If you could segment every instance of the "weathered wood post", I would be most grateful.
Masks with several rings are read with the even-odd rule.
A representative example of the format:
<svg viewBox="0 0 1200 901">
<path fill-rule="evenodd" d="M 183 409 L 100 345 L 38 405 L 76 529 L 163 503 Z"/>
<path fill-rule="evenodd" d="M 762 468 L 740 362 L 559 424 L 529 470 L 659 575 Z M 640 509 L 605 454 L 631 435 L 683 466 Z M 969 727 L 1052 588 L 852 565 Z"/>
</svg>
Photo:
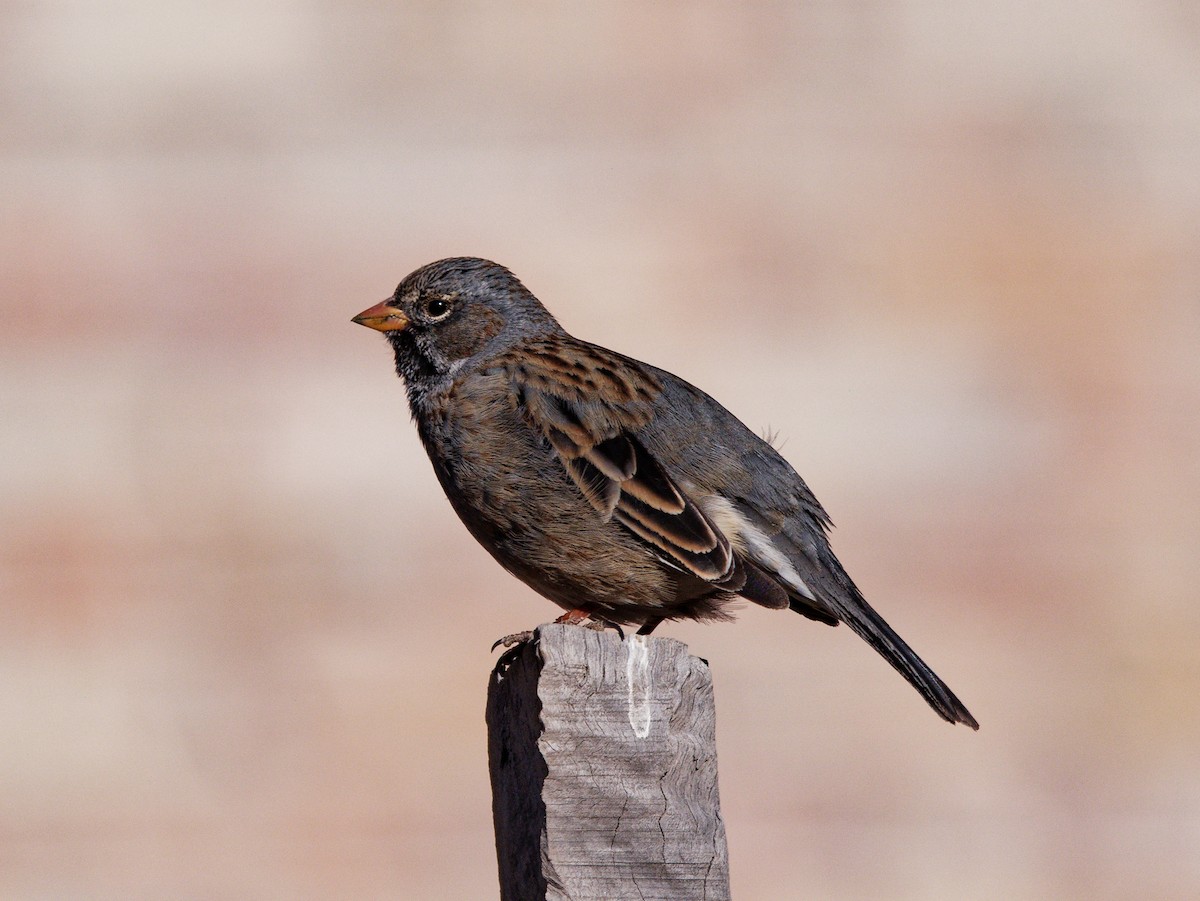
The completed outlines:
<svg viewBox="0 0 1200 901">
<path fill-rule="evenodd" d="M 712 684 L 707 662 L 688 654 L 686 645 L 673 639 L 618 635 L 577 626 L 551 624 L 537 629 L 537 640 L 520 646 L 502 657 L 491 675 L 487 704 L 490 770 L 502 901 L 620 901 L 630 899 L 667 901 L 729 898 L 727 845 L 719 807 Z"/>
</svg>

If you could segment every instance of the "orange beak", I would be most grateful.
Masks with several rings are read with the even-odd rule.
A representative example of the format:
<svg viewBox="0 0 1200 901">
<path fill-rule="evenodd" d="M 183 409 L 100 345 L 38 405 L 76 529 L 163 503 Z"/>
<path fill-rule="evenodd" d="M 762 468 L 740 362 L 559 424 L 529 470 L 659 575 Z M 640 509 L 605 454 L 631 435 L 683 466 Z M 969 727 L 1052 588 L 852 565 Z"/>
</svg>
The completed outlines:
<svg viewBox="0 0 1200 901">
<path fill-rule="evenodd" d="M 391 297 L 353 317 L 353 322 L 384 332 L 405 330 L 411 322 L 401 309 L 391 304 Z"/>
</svg>

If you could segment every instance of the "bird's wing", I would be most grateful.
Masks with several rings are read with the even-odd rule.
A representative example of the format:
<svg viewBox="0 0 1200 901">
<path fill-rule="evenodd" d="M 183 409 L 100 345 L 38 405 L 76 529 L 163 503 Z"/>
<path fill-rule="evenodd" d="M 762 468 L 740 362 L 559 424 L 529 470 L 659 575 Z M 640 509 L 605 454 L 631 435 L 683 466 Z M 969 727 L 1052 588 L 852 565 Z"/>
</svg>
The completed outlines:
<svg viewBox="0 0 1200 901">
<path fill-rule="evenodd" d="M 658 379 L 639 363 L 608 350 L 582 342 L 554 338 L 524 343 L 519 355 L 513 354 L 501 360 L 514 384 L 518 405 L 528 422 L 546 438 L 579 490 L 600 515 L 614 520 L 654 548 L 664 563 L 735 592 L 744 586 L 745 576 L 728 539 L 637 438 L 637 433 L 653 418 L 653 401 L 662 389 Z"/>
</svg>

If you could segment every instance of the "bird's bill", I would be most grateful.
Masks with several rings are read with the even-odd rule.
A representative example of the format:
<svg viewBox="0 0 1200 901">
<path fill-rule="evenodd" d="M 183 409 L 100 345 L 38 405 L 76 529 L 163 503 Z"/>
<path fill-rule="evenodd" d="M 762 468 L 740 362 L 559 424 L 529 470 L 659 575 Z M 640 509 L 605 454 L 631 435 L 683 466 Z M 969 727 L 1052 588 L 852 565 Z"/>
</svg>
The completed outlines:
<svg viewBox="0 0 1200 901">
<path fill-rule="evenodd" d="M 405 330 L 409 325 L 410 321 L 401 309 L 391 304 L 391 298 L 375 305 L 352 318 L 353 322 L 384 332 Z"/>
</svg>

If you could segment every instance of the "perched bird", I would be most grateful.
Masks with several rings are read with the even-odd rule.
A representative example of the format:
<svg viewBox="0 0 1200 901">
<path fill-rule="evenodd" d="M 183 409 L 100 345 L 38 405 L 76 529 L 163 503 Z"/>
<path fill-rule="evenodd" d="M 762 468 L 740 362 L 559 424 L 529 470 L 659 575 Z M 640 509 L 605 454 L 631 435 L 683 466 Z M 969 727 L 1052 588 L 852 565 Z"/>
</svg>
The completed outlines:
<svg viewBox="0 0 1200 901">
<path fill-rule="evenodd" d="M 404 278 L 391 297 L 352 319 L 384 333 L 394 349 L 396 370 L 404 381 L 413 418 L 446 496 L 470 532 L 505 569 L 569 612 L 560 621 L 601 620 L 638 626 L 644 635 L 665 619 L 729 619 L 728 606 L 737 595 L 768 608 L 788 608 L 830 626 L 845 622 L 894 666 L 945 720 L 979 726 L 955 695 L 866 602 L 831 550 L 826 533 L 830 520 L 801 477 L 778 452 L 707 394 L 672 374 L 570 335 L 507 268 L 479 258 L 451 258 L 428 264 Z"/>
</svg>

